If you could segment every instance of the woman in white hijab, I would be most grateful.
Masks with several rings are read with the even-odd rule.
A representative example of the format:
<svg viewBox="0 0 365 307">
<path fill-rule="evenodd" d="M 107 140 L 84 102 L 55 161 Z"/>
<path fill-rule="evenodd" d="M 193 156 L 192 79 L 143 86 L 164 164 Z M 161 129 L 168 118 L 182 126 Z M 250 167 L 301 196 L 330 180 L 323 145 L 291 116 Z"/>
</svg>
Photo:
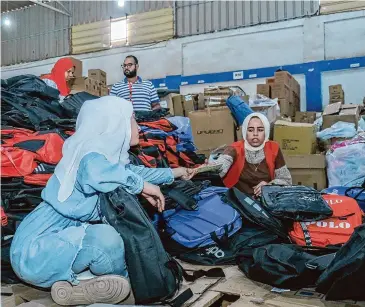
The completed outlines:
<svg viewBox="0 0 365 307">
<path fill-rule="evenodd" d="M 230 188 L 235 187 L 247 194 L 259 197 L 261 193 L 262 186 L 269 184 L 291 185 L 292 181 L 290 173 L 285 163 L 283 155 L 277 143 L 269 140 L 270 130 L 270 125 L 266 117 L 260 113 L 253 113 L 245 118 L 242 127 L 242 131 L 243 141 L 237 142 L 226 148 L 224 152 L 215 162 L 223 165 L 220 174 L 225 185 Z"/>
<path fill-rule="evenodd" d="M 63 157 L 42 193 L 43 202 L 22 221 L 15 234 L 11 248 L 11 263 L 16 274 L 24 281 L 35 286 L 47 288 L 52 287 L 52 297 L 59 305 L 73 305 L 97 303 L 118 303 L 126 299 L 131 293 L 125 261 L 123 240 L 114 228 L 108 225 L 94 223 L 100 221 L 97 205 L 99 194 L 112 191 L 121 186 L 131 194 L 141 194 L 162 212 L 164 208 L 164 198 L 156 184 L 170 184 L 176 178 L 189 179 L 194 172 L 183 168 L 177 169 L 150 169 L 140 166 L 129 165 L 128 152 L 130 146 L 138 144 L 138 127 L 133 115 L 133 106 L 119 97 L 108 96 L 98 99 L 85 102 L 78 115 L 75 134 L 67 139 L 63 147 Z"/>
</svg>

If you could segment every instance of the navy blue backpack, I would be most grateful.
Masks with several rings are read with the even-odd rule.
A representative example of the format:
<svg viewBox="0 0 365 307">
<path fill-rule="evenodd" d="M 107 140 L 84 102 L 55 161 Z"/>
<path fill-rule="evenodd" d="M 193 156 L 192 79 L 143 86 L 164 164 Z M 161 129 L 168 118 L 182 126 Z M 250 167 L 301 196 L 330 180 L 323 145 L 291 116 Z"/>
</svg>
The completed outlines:
<svg viewBox="0 0 365 307">
<path fill-rule="evenodd" d="M 173 209 L 164 211 L 161 217 L 163 221 L 165 236 L 167 236 L 180 245 L 188 249 L 194 249 L 209 246 L 226 240 L 242 228 L 242 220 L 238 212 L 223 200 L 227 189 L 222 187 L 210 187 L 203 190 L 195 196 L 197 203 L 197 210 L 185 210 L 180 207 Z"/>
<path fill-rule="evenodd" d="M 245 103 L 241 97 L 232 95 L 227 99 L 226 103 L 231 112 L 234 119 L 238 127 L 242 126 L 244 120 L 249 114 L 253 113 L 252 109 Z"/>
</svg>

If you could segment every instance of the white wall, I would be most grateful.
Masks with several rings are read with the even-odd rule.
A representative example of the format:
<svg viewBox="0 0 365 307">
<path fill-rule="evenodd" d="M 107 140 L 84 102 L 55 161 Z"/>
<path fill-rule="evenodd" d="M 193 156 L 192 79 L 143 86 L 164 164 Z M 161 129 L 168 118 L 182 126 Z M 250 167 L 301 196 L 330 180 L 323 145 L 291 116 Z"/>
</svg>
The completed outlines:
<svg viewBox="0 0 365 307">
<path fill-rule="evenodd" d="M 145 48 L 138 48 L 126 47 L 105 51 L 76 56 L 84 62 L 83 71 L 87 76 L 87 70 L 93 68 L 100 68 L 106 71 L 108 75 L 108 83 L 112 84 L 123 78 L 120 65 L 127 54 L 134 54 L 140 59 L 140 76 L 151 79 L 162 78 L 168 75 L 190 75 L 274 66 L 357 56 L 365 56 L 365 10 L 360 11 L 320 16 L 274 23 L 215 33 L 193 36 L 161 43 Z M 324 104 L 328 100 L 325 95 L 327 84 L 336 83 L 346 82 L 345 92 L 351 94 L 351 99 L 354 103 L 362 100 L 364 95 L 360 87 L 364 88 L 365 70 L 360 69 L 352 72 L 332 72 L 324 75 L 322 88 Z M 11 66 L 2 68 L 2 78 L 6 78 L 16 75 L 28 73 L 38 75 L 49 72 L 56 58 L 42 61 Z M 254 94 L 257 82 L 261 84 L 262 80 L 249 80 L 237 82 L 250 94 Z M 302 98 L 302 108 L 305 108 L 305 79 L 298 76 L 298 80 L 301 84 Z M 206 86 L 205 84 L 194 86 L 183 86 L 181 90 L 187 92 Z"/>
</svg>

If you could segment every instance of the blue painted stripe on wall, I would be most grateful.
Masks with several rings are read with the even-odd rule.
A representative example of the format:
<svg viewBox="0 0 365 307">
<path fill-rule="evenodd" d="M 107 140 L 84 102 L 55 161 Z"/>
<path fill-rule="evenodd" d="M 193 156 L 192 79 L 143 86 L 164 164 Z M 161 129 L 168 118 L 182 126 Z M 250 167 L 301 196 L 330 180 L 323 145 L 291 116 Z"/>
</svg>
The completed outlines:
<svg viewBox="0 0 365 307">
<path fill-rule="evenodd" d="M 280 69 L 285 70 L 293 74 L 304 74 L 306 79 L 306 89 L 307 111 L 322 111 L 322 100 L 321 77 L 322 72 L 341 70 L 354 69 L 361 67 L 365 67 L 365 55 L 364 57 L 360 57 L 340 59 L 319 61 L 306 63 L 260 68 L 255 69 L 243 70 L 238 69 L 234 71 L 203 74 L 187 76 L 178 75 L 168 76 L 164 78 L 151 80 L 155 87 L 161 87 L 160 84 L 163 84 L 170 89 L 176 89 L 180 86 L 207 83 L 225 82 L 261 78 L 265 78 L 273 76 L 276 70 Z M 238 79 L 234 79 L 234 72 L 243 72 L 243 78 Z"/>
</svg>

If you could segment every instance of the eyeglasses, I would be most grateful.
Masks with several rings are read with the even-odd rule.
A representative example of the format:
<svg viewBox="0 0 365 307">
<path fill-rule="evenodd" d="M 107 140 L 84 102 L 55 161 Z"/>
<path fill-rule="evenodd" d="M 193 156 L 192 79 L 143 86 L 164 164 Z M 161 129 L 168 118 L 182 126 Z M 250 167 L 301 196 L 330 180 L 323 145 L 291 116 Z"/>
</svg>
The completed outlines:
<svg viewBox="0 0 365 307">
<path fill-rule="evenodd" d="M 137 64 L 133 64 L 129 63 L 130 64 L 123 64 L 122 67 L 125 68 L 131 68 L 133 66 Z"/>
</svg>

